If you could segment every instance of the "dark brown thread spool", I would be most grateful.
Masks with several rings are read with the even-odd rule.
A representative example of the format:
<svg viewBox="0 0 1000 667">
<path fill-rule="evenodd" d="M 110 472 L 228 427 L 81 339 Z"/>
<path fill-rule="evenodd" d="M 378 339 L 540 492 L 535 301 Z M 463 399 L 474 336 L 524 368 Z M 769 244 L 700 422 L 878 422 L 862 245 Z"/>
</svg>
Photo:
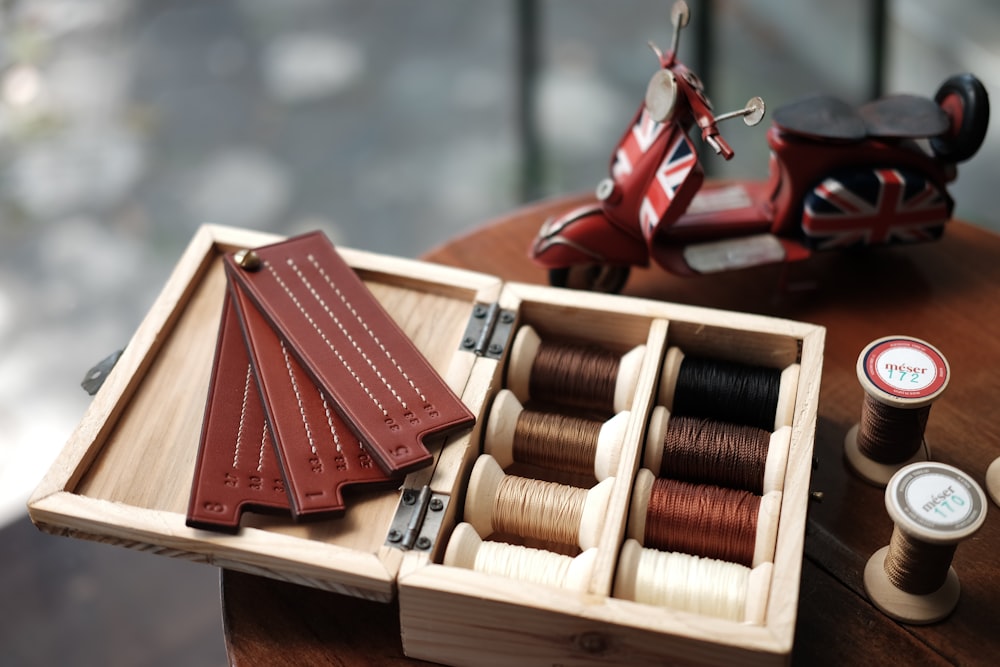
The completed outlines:
<svg viewBox="0 0 1000 667">
<path fill-rule="evenodd" d="M 986 496 L 976 482 L 958 468 L 935 462 L 918 462 L 900 468 L 887 483 L 885 494 L 886 509 L 895 526 L 890 543 L 873 554 L 865 567 L 864 583 L 867 594 L 874 604 L 886 614 L 902 622 L 920 624 L 941 620 L 951 613 L 960 598 L 960 584 L 951 563 L 958 543 L 974 534 L 986 519 Z"/>
<path fill-rule="evenodd" d="M 657 478 L 647 469 L 642 469 L 636 477 L 628 526 L 629 536 L 650 548 L 667 551 L 675 551 L 753 566 L 773 559 L 778 513 L 780 509 L 781 493 L 776 491 L 760 496 L 745 491 Z"/>
<path fill-rule="evenodd" d="M 645 345 L 637 345 L 623 355 L 598 345 L 574 342 L 543 341 L 530 324 L 520 327 L 511 348 L 506 384 L 523 404 L 531 400 L 610 415 L 630 409 L 639 372 L 645 353 Z"/>
<path fill-rule="evenodd" d="M 860 421 L 849 430 L 844 441 L 845 458 L 853 470 L 869 483 L 884 487 L 896 471 L 908 464 L 930 459 L 930 448 L 926 441 L 925 430 L 932 404 L 947 387 L 950 372 L 947 361 L 938 349 L 919 339 L 903 336 L 888 336 L 874 341 L 864 348 L 858 358 L 856 368 L 857 376 L 864 391 Z"/>
<path fill-rule="evenodd" d="M 497 394 L 491 406 L 484 438 L 484 452 L 493 456 L 504 470 L 516 462 L 530 464 L 551 469 L 590 475 L 600 481 L 616 474 L 630 413 L 624 411 L 605 421 L 545 412 L 525 410 L 512 392 L 502 388 Z"/>
<path fill-rule="evenodd" d="M 505 474 L 492 455 L 484 454 L 477 459 L 470 477 L 465 507 L 465 518 L 481 536 L 487 537 L 495 533 L 507 534 L 565 545 L 575 545 L 585 549 L 597 546 L 607 510 L 614 479 L 609 478 L 588 489 Z"/>
<path fill-rule="evenodd" d="M 707 418 L 730 423 L 749 425 L 772 431 L 791 424 L 798 376 L 798 364 L 792 364 L 783 369 L 685 355 L 678 347 L 670 347 L 662 368 L 658 401 L 676 415 Z"/>
</svg>

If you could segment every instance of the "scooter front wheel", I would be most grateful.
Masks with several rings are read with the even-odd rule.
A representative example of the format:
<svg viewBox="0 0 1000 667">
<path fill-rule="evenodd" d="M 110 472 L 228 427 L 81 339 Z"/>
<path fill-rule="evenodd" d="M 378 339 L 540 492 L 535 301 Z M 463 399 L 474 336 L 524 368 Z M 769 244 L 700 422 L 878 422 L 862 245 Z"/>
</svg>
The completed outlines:
<svg viewBox="0 0 1000 667">
<path fill-rule="evenodd" d="M 549 270 L 549 281 L 552 286 L 612 294 L 619 293 L 624 287 L 630 274 L 631 267 L 627 265 L 582 264 L 561 268 L 554 268 Z"/>
</svg>

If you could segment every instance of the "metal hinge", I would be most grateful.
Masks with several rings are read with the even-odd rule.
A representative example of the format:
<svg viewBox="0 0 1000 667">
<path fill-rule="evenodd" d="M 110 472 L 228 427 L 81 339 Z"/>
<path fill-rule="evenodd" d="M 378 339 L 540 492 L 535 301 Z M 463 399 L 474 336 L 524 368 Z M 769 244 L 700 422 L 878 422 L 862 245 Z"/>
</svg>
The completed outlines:
<svg viewBox="0 0 1000 667">
<path fill-rule="evenodd" d="M 426 551 L 433 547 L 440 530 L 448 503 L 448 496 L 432 492 L 429 486 L 425 486 L 420 489 L 403 489 L 397 509 L 385 542 L 387 546 L 399 548 L 405 550 L 416 549 Z"/>
<path fill-rule="evenodd" d="M 517 314 L 513 311 L 501 309 L 497 303 L 490 304 L 475 304 L 460 346 L 460 350 L 473 352 L 477 355 L 495 359 L 501 358 L 511 337 Z"/>
</svg>

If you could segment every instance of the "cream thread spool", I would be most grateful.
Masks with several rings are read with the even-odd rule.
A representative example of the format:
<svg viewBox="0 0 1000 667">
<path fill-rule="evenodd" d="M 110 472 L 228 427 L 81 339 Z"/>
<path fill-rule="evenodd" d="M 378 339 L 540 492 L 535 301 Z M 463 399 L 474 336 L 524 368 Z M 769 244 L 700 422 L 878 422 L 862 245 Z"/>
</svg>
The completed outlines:
<svg viewBox="0 0 1000 667">
<path fill-rule="evenodd" d="M 756 566 L 773 560 L 775 550 L 782 495 L 781 491 L 772 491 L 761 496 L 757 519 L 752 565 Z M 645 539 L 646 523 L 652 489 L 656 478 L 651 470 L 643 468 L 638 471 L 633 487 L 632 499 L 627 528 L 627 536 L 643 544 Z"/>
<path fill-rule="evenodd" d="M 898 470 L 889 481 L 885 491 L 885 502 L 888 513 L 894 524 L 893 538 L 890 544 L 876 551 L 868 561 L 864 571 L 864 585 L 870 600 L 887 615 L 901 622 L 915 624 L 933 623 L 948 616 L 956 605 L 960 595 L 960 580 L 951 565 L 951 554 L 947 550 L 956 548 L 958 543 L 974 534 L 982 526 L 986 516 L 986 499 L 981 487 L 970 477 L 955 467 L 935 462 L 917 462 Z M 920 572 L 920 588 L 943 582 L 931 592 L 908 592 L 905 588 L 916 588 L 916 583 L 903 582 L 903 588 L 893 582 L 888 563 L 898 563 L 899 571 Z M 934 556 L 940 572 L 920 564 L 921 549 L 947 556 L 945 564 L 940 555 Z M 905 551 L 899 546 L 907 541 L 913 549 Z"/>
<path fill-rule="evenodd" d="M 887 336 L 871 342 L 859 355 L 856 367 L 857 376 L 868 400 L 875 401 L 889 410 L 929 410 L 932 403 L 940 396 L 947 386 L 950 374 L 948 362 L 939 350 L 924 341 L 906 336 Z M 851 428 L 845 437 L 844 448 L 846 461 L 860 477 L 874 485 L 884 487 L 896 471 L 911 463 L 930 460 L 930 449 L 921 430 L 919 442 L 910 443 L 908 455 L 897 461 L 875 460 L 884 457 L 867 455 L 859 441 L 864 423 L 858 423 Z M 877 448 L 881 445 L 876 439 L 873 444 Z"/>
<path fill-rule="evenodd" d="M 762 483 L 763 493 L 783 490 L 783 485 L 791 434 L 791 426 L 783 426 L 771 433 L 764 469 L 764 477 Z M 643 466 L 656 474 L 662 469 L 664 450 L 663 444 L 669 426 L 670 412 L 665 406 L 657 405 L 652 411 L 647 429 L 647 434 L 644 451 Z"/>
<path fill-rule="evenodd" d="M 565 532 L 574 532 L 575 542 L 564 540 L 563 544 L 570 545 L 574 544 L 584 550 L 597 546 L 603 526 L 615 478 L 607 478 L 588 490 L 561 484 L 506 475 L 495 459 L 487 454 L 481 454 L 477 460 L 470 476 L 465 507 L 465 518 L 476 530 L 479 535 L 486 537 L 496 532 L 504 532 L 505 526 L 497 524 L 503 522 L 498 509 L 506 494 L 504 489 L 505 481 L 516 481 L 525 485 L 529 492 L 582 496 L 582 508 L 576 525 L 559 527 Z M 526 525 L 521 528 L 527 532 L 516 533 L 519 537 L 551 540 L 544 527 Z M 513 499 L 521 505 L 521 517 L 538 514 L 525 497 Z M 544 520 L 550 522 L 558 518 L 549 516 Z"/>
<path fill-rule="evenodd" d="M 484 440 L 484 452 L 493 456 L 504 470 L 515 462 L 514 450 L 517 419 L 524 409 L 513 392 L 507 389 L 502 389 L 497 393 L 490 410 Z M 615 476 L 620 458 L 630 412 L 622 411 L 601 425 L 592 468 L 595 480 L 600 481 Z"/>
<path fill-rule="evenodd" d="M 506 385 L 522 403 L 527 403 L 531 398 L 530 386 L 532 367 L 543 341 L 531 325 L 523 325 L 518 330 L 511 348 L 510 359 L 506 377 Z M 641 366 L 645 357 L 646 345 L 637 345 L 624 354 L 620 359 L 614 390 L 613 412 L 618 413 L 631 408 Z"/>
<path fill-rule="evenodd" d="M 635 539 L 627 539 L 621 550 L 614 585 L 614 597 L 627 600 L 746 623 L 763 625 L 773 568 L 773 563 L 765 562 L 751 568 L 743 565 L 685 554 L 664 552 L 644 547 Z"/>
<path fill-rule="evenodd" d="M 791 364 L 781 370 L 779 390 L 774 422 L 772 430 L 777 430 L 792 424 L 800 368 L 799 364 Z M 684 352 L 679 347 L 671 347 L 667 350 L 661 370 L 657 402 L 669 410 L 673 410 L 674 403 L 681 366 L 685 358 Z"/>
<path fill-rule="evenodd" d="M 464 568 L 487 574 L 491 574 L 583 592 L 587 591 L 593 576 L 597 553 L 597 548 L 588 549 L 573 557 L 524 546 L 484 541 L 471 524 L 463 522 L 457 525 L 449 541 L 444 560 L 445 565 Z"/>
</svg>

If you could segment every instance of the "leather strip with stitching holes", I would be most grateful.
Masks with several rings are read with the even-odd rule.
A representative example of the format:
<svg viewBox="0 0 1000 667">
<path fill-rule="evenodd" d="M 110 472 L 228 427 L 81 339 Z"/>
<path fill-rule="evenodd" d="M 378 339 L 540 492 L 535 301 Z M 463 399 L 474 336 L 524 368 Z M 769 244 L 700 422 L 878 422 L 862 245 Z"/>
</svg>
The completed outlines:
<svg viewBox="0 0 1000 667">
<path fill-rule="evenodd" d="M 315 232 L 255 250 L 262 263 L 258 271 L 242 270 L 230 254 L 225 256 L 229 279 L 243 290 L 313 380 L 334 403 L 346 423 L 350 424 L 366 447 L 388 474 L 403 474 L 427 465 L 432 460 L 422 438 L 470 424 L 475 418 L 380 304 L 322 233 Z"/>
</svg>

